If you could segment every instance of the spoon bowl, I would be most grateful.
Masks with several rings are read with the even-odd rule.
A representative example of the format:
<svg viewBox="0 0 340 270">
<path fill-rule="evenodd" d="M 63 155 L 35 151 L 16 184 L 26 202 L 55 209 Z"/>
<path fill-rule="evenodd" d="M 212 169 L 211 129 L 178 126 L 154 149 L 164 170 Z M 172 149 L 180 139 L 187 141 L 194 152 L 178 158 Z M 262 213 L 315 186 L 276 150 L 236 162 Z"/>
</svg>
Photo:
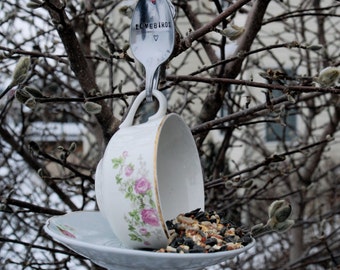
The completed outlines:
<svg viewBox="0 0 340 270">
<path fill-rule="evenodd" d="M 155 74 L 160 65 L 164 63 L 170 56 L 173 50 L 175 41 L 175 29 L 172 11 L 167 0 L 139 0 L 136 6 L 132 17 L 130 31 L 130 48 L 135 58 L 144 66 L 146 75 L 145 83 L 146 97 L 148 102 L 152 102 L 152 90 L 155 89 L 158 82 L 154 82 Z"/>
</svg>

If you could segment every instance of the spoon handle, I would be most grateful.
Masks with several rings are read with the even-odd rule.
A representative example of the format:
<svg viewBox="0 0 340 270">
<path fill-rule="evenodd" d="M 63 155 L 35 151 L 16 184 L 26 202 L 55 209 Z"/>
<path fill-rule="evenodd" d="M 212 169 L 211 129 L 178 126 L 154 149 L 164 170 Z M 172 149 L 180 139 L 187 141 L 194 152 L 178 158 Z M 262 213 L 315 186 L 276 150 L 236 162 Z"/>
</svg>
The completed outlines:
<svg viewBox="0 0 340 270">
<path fill-rule="evenodd" d="M 158 75 L 157 77 L 158 70 L 158 66 L 153 63 L 147 67 L 145 68 L 146 74 L 145 84 L 146 96 L 146 101 L 148 102 L 152 102 L 153 98 L 152 97 L 152 93 L 153 89 L 157 88 L 158 80 Z M 157 82 L 154 80 L 157 79 Z"/>
<path fill-rule="evenodd" d="M 159 78 L 160 76 L 161 64 L 156 70 L 154 75 L 153 82 L 152 90 L 154 89 L 158 89 Z"/>
</svg>

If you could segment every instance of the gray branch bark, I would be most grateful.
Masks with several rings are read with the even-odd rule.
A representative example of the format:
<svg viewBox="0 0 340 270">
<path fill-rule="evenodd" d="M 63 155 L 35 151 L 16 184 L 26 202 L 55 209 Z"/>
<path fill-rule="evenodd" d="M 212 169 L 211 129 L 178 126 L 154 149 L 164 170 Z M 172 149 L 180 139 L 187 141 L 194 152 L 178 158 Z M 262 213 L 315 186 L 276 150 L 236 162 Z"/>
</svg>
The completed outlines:
<svg viewBox="0 0 340 270">
<path fill-rule="evenodd" d="M 248 17 L 245 27 L 245 32 L 240 38 L 237 49 L 234 56 L 238 56 L 236 60 L 232 62 L 227 64 L 224 71 L 224 77 L 229 78 L 236 78 L 240 72 L 244 58 L 243 54 L 249 51 L 254 40 L 257 34 L 260 30 L 262 25 L 262 21 L 270 0 L 264 0 L 260 1 L 255 2 L 250 15 Z M 229 85 L 220 85 L 218 89 L 213 93 L 208 95 L 199 114 L 199 120 L 198 124 L 211 120 L 215 118 L 217 113 L 220 109 L 223 103 L 223 99 L 225 94 L 228 90 Z M 200 133 L 197 137 L 197 142 L 199 148 L 201 146 L 207 134 L 208 133 Z"/>
<path fill-rule="evenodd" d="M 64 46 L 69 59 L 71 68 L 77 78 L 84 93 L 85 97 L 95 96 L 96 94 L 100 92 L 95 80 L 95 78 L 91 68 L 88 64 L 87 60 L 83 52 L 83 49 L 69 20 L 65 12 L 63 4 L 58 0 L 51 0 L 46 2 L 45 8 L 47 9 L 56 27 L 58 33 Z M 110 108 L 104 100 L 100 100 L 96 102 L 101 105 L 102 109 L 100 113 L 96 114 L 96 117 L 102 129 L 105 141 L 108 142 L 112 135 L 117 129 L 120 122 L 113 114 Z"/>
</svg>

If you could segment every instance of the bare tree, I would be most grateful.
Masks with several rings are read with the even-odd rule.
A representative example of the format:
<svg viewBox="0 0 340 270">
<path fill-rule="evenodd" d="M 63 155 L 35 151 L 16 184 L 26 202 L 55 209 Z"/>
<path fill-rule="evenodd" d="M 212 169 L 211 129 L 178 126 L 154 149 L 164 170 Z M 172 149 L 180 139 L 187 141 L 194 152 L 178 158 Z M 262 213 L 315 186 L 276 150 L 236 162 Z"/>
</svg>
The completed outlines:
<svg viewBox="0 0 340 270">
<path fill-rule="evenodd" d="M 249 227 L 267 220 L 267 205 L 276 200 L 288 200 L 293 208 L 294 227 L 286 233 L 269 232 L 257 237 L 257 243 L 253 251 L 219 266 L 220 269 L 338 269 L 340 262 L 339 218 L 340 214 L 339 178 L 340 166 L 339 123 L 340 119 L 339 94 L 339 76 L 340 2 L 335 0 L 292 1 L 288 0 L 186 1 L 175 0 L 177 33 L 174 53 L 163 68 L 159 88 L 168 98 L 170 111 L 180 114 L 192 129 L 201 156 L 204 173 L 207 209 L 221 211 L 231 220 Z M 94 171 L 106 145 L 118 127 L 134 97 L 143 89 L 143 70 L 134 60 L 128 46 L 130 17 L 133 8 L 128 1 L 109 0 L 91 1 L 34 0 L 30 1 L 3 0 L 0 4 L 0 60 L 1 80 L 0 103 L 0 200 L 1 210 L 0 261 L 4 269 L 83 269 L 98 268 L 89 261 L 51 240 L 42 229 L 48 217 L 72 211 L 96 209 L 94 186 Z"/>
</svg>

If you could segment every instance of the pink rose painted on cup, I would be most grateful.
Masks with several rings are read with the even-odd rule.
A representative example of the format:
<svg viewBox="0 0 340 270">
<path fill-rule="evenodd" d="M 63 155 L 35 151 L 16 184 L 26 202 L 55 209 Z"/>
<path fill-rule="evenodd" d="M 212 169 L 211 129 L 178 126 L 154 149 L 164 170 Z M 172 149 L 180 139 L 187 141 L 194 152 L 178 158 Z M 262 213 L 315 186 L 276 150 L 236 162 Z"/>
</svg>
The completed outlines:
<svg viewBox="0 0 340 270">
<path fill-rule="evenodd" d="M 68 237 L 72 238 L 76 238 L 74 234 L 73 234 L 67 230 L 59 226 L 57 226 L 57 227 L 61 233 Z"/>
<path fill-rule="evenodd" d="M 128 156 L 128 151 L 124 151 L 122 154 L 123 158 L 129 157 Z"/>
<path fill-rule="evenodd" d="M 149 179 L 148 171 L 141 155 L 139 162 L 139 164 L 135 164 L 129 157 L 129 153 L 125 150 L 120 156 L 112 158 L 113 168 L 118 171 L 115 177 L 116 182 L 119 186 L 119 191 L 125 193 L 125 197 L 131 201 L 131 211 L 127 214 L 124 217 L 127 222 L 129 232 L 130 240 L 144 243 L 144 246 L 150 246 L 148 239 L 152 239 L 153 235 L 157 234 L 161 230 L 160 226 L 161 222 L 155 207 L 154 197 L 152 192 L 150 192 L 153 186 Z"/>
<path fill-rule="evenodd" d="M 143 177 L 136 180 L 134 187 L 135 192 L 138 194 L 145 194 L 149 189 L 150 191 L 151 186 L 150 182 L 147 179 Z"/>
<path fill-rule="evenodd" d="M 148 235 L 149 232 L 148 231 L 146 228 L 140 228 L 139 230 L 140 234 L 144 236 Z"/>
<path fill-rule="evenodd" d="M 157 213 L 158 212 L 154 209 L 144 209 L 141 211 L 141 215 L 143 222 L 152 226 L 158 226 L 160 225 L 159 220 Z"/>
<path fill-rule="evenodd" d="M 125 176 L 129 177 L 133 173 L 133 169 L 134 170 L 132 165 L 127 165 L 124 170 L 125 172 Z"/>
</svg>

